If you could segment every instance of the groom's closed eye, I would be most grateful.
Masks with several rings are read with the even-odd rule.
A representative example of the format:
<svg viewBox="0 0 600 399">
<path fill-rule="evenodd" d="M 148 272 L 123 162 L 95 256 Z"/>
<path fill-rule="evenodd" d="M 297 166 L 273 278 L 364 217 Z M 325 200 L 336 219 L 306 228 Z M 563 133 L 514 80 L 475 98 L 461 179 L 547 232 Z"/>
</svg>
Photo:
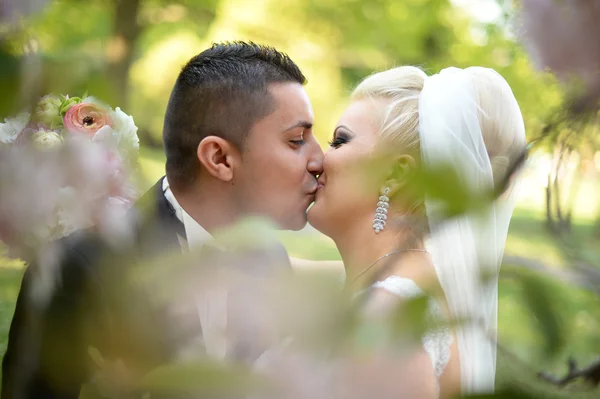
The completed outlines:
<svg viewBox="0 0 600 399">
<path fill-rule="evenodd" d="M 304 136 L 306 131 L 312 129 L 312 123 L 305 121 L 298 121 L 293 125 L 286 129 L 285 128 L 285 132 L 290 132 L 296 130 L 300 132 L 296 135 L 288 142 L 296 146 L 300 146 L 306 143 Z"/>
<path fill-rule="evenodd" d="M 290 140 L 289 139 L 289 143 L 293 144 L 295 146 L 300 146 L 306 144 L 306 142 L 304 136 L 304 131 Z"/>
</svg>

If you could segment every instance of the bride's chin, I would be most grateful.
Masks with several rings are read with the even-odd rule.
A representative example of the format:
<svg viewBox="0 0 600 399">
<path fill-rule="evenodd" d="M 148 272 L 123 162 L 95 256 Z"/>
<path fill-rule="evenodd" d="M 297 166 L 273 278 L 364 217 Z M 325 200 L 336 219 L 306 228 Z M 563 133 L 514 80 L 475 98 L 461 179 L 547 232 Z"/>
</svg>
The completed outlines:
<svg viewBox="0 0 600 399">
<path fill-rule="evenodd" d="M 307 217 L 308 223 L 317 230 L 322 231 L 321 226 L 322 228 L 323 217 L 322 219 L 323 213 L 321 209 L 321 205 L 318 200 L 316 200 L 308 210 Z"/>
</svg>

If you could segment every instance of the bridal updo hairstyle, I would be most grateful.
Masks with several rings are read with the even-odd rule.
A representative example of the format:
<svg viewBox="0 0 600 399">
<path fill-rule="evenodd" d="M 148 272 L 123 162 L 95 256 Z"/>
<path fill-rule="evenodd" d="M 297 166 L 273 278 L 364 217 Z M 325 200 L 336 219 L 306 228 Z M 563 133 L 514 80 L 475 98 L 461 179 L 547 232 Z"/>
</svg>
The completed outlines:
<svg viewBox="0 0 600 399">
<path fill-rule="evenodd" d="M 522 116 L 511 89 L 505 80 L 493 70 L 480 67 L 471 67 L 464 70 L 471 75 L 479 108 L 479 120 L 485 145 L 492 165 L 494 183 L 497 187 L 506 180 L 509 169 L 522 155 L 526 145 Z M 419 98 L 427 76 L 421 69 L 411 66 L 402 66 L 371 75 L 363 80 L 352 93 L 352 100 L 357 101 L 366 98 L 376 98 L 390 100 L 384 115 L 378 134 L 382 148 L 390 148 L 412 154 L 418 162 L 420 158 L 419 118 Z"/>
</svg>

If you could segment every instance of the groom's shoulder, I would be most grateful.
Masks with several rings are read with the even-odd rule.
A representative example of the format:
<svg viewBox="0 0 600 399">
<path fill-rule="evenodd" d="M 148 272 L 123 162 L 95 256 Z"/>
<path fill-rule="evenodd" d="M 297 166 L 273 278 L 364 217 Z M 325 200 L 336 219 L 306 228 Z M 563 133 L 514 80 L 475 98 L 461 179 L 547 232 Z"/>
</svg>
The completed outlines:
<svg viewBox="0 0 600 399">
<path fill-rule="evenodd" d="M 112 231 L 101 231 L 97 226 L 86 229 L 79 230 L 55 242 L 56 252 L 62 258 L 63 263 L 67 261 L 73 263 L 86 266 L 94 265 L 101 259 L 109 257 L 124 257 L 129 256 L 136 252 L 136 246 L 140 240 L 142 233 L 152 229 L 154 222 L 158 217 L 158 194 L 157 187 L 161 184 L 162 178 L 157 184 L 144 193 L 128 211 L 117 222 L 120 227 Z"/>
<path fill-rule="evenodd" d="M 111 244 L 95 231 L 91 229 L 87 229 L 74 232 L 74 233 L 55 242 L 52 249 L 54 259 L 56 264 L 60 266 L 61 275 L 84 274 L 96 273 L 94 269 L 99 267 L 106 260 L 115 256 L 120 252 L 126 252 Z"/>
</svg>

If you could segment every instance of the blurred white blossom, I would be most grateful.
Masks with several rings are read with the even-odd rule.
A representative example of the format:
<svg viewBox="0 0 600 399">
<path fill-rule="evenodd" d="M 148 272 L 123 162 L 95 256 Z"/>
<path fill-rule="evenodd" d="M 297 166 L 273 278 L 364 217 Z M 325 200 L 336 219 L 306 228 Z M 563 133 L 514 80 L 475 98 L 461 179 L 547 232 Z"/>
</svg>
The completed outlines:
<svg viewBox="0 0 600 399">
<path fill-rule="evenodd" d="M 13 118 L 6 118 L 4 123 L 0 123 L 0 143 L 6 144 L 10 144 L 14 142 L 22 131 L 24 130 L 29 121 L 30 117 L 30 113 L 26 112 L 22 112 L 17 116 Z"/>
<path fill-rule="evenodd" d="M 74 231 L 96 225 L 100 229 L 110 226 L 114 230 L 115 226 L 124 223 L 123 212 L 130 207 L 136 195 L 130 176 L 116 163 L 106 162 L 112 157 L 108 150 L 85 139 L 69 138 L 58 148 L 40 151 L 34 146 L 25 145 L 0 148 L 0 227 L 0 240 L 9 246 L 18 257 L 22 250 L 39 248 L 52 241 L 70 234 Z"/>
<path fill-rule="evenodd" d="M 33 143 L 36 148 L 44 150 L 45 149 L 50 149 L 55 148 L 63 143 L 62 137 L 57 133 L 53 131 L 41 130 L 33 134 L 32 139 Z"/>
</svg>

